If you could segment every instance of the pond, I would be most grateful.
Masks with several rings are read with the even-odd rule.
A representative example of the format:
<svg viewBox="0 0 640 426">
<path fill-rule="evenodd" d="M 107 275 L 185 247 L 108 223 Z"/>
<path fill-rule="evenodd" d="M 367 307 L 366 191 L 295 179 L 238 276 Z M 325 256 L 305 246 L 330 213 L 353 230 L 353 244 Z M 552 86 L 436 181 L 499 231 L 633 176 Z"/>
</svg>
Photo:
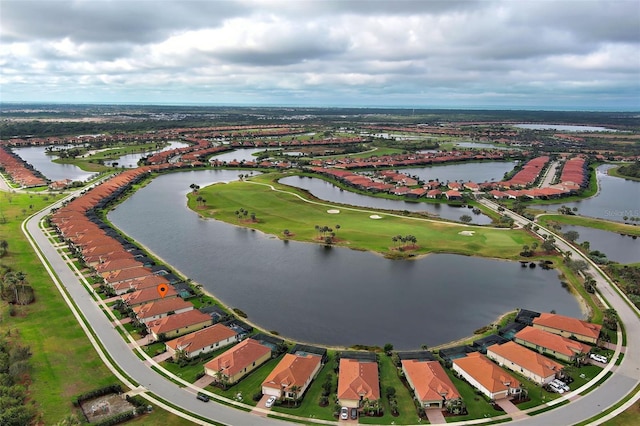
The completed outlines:
<svg viewBox="0 0 640 426">
<path fill-rule="evenodd" d="M 458 206 L 438 203 L 414 202 L 397 199 L 388 199 L 359 194 L 344 190 L 322 179 L 297 176 L 291 176 L 279 180 L 279 183 L 306 190 L 317 198 L 340 204 L 377 209 L 418 212 L 426 212 L 434 216 L 450 220 L 459 221 L 462 215 L 468 215 L 472 217 L 472 223 L 482 225 L 488 224 L 492 222 L 491 218 L 483 214 L 475 214 L 467 207 Z"/>
<path fill-rule="evenodd" d="M 552 130 L 572 132 L 615 132 L 618 130 L 602 127 L 596 126 L 574 125 L 541 124 L 514 124 L 513 127 L 532 130 Z"/>
<path fill-rule="evenodd" d="M 52 162 L 53 157 L 45 153 L 46 146 L 31 146 L 29 147 L 14 148 L 13 151 L 25 161 L 30 164 L 47 178 L 54 181 L 69 179 L 73 181 L 85 181 L 97 174 L 89 172 L 84 171 L 75 165 L 69 164 L 60 164 Z"/>
<path fill-rule="evenodd" d="M 579 235 L 577 242 L 581 243 L 585 241 L 589 241 L 589 246 L 591 251 L 597 250 L 605 254 L 609 260 L 624 264 L 640 262 L 640 238 L 635 239 L 630 236 L 625 236 L 612 232 L 580 226 L 568 225 L 562 225 L 560 232 L 564 234 L 569 231 L 576 231 Z"/>
<path fill-rule="evenodd" d="M 171 141 L 168 145 L 161 149 L 151 150 L 143 152 L 133 153 L 124 155 L 112 160 L 105 160 L 105 165 L 111 166 L 115 163 L 117 163 L 119 167 L 129 168 L 133 168 L 138 167 L 138 161 L 142 158 L 156 153 L 189 146 L 189 144 L 182 142 L 175 141 Z M 123 152 L 127 150 L 127 148 L 122 148 Z"/>
<path fill-rule="evenodd" d="M 211 157 L 210 161 L 216 160 L 229 162 L 234 160 L 239 162 L 244 160 L 245 161 L 257 161 L 255 154 L 275 149 L 276 148 L 244 148 L 222 153 Z"/>
<path fill-rule="evenodd" d="M 550 211 L 555 211 L 562 205 L 572 208 L 576 207 L 579 215 L 587 216 L 620 222 L 624 222 L 625 218 L 640 217 L 640 182 L 629 180 L 608 175 L 607 170 L 616 166 L 609 164 L 599 166 L 596 170 L 596 175 L 598 182 L 598 193 L 594 196 L 590 198 L 574 202 L 566 203 L 558 203 L 553 206 L 547 205 L 538 205 L 543 207 Z"/>
<path fill-rule="evenodd" d="M 495 181 L 499 181 L 503 179 L 505 173 L 510 172 L 516 167 L 517 162 L 499 162 L 472 162 L 449 165 L 399 169 L 399 172 L 410 175 L 415 175 L 425 182 L 437 179 L 441 182 L 453 181 L 464 182 L 469 181 L 479 183 Z"/>
<path fill-rule="evenodd" d="M 109 220 L 173 267 L 198 283 L 230 307 L 236 307 L 247 313 L 249 320 L 268 330 L 274 330 L 291 339 L 318 344 L 348 346 L 356 344 L 383 345 L 390 342 L 398 349 L 417 349 L 423 344 L 436 345 L 471 335 L 473 331 L 494 321 L 499 315 L 519 307 L 546 312 L 553 310 L 569 316 L 583 317 L 578 302 L 561 284 L 556 271 L 521 267 L 519 263 L 447 254 L 432 255 L 413 261 L 392 261 L 371 253 L 307 243 L 285 242 L 269 235 L 213 220 L 205 220 L 186 207 L 186 195 L 192 182 L 203 187 L 212 182 L 237 180 L 237 170 L 203 170 L 166 174 L 158 177 L 109 213 Z"/>
</svg>

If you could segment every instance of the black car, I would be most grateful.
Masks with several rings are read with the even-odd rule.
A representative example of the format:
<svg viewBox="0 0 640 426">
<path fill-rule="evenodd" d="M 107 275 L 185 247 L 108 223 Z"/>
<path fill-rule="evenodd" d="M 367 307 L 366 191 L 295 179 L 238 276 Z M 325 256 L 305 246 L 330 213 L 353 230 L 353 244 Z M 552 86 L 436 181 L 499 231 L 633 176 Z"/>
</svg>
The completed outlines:
<svg viewBox="0 0 640 426">
<path fill-rule="evenodd" d="M 355 420 L 356 418 L 357 420 L 357 408 L 351 408 L 350 413 L 351 419 Z"/>
<path fill-rule="evenodd" d="M 205 393 L 198 392 L 197 395 L 197 399 L 198 399 L 204 402 L 209 402 L 210 399 L 208 395 L 204 394 Z"/>
</svg>

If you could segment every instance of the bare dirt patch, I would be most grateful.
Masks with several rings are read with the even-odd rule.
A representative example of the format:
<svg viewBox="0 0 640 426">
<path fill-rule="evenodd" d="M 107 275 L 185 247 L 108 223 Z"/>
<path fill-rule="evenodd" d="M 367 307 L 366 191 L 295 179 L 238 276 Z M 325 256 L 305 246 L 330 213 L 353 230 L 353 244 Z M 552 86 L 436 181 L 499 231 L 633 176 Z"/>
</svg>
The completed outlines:
<svg viewBox="0 0 640 426">
<path fill-rule="evenodd" d="M 124 398 L 124 394 L 120 395 L 114 394 L 109 394 L 81 402 L 81 406 L 82 410 L 89 423 L 94 423 L 115 415 L 133 410 L 135 407 Z"/>
</svg>

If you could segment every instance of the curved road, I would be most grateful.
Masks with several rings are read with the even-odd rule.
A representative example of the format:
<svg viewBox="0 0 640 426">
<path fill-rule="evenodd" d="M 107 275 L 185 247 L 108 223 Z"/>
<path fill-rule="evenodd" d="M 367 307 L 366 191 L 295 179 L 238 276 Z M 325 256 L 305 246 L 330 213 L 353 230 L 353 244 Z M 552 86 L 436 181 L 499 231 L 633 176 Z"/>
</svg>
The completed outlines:
<svg viewBox="0 0 640 426">
<path fill-rule="evenodd" d="M 193 390 L 179 387 L 150 368 L 134 353 L 111 323 L 76 275 L 55 248 L 39 225 L 40 221 L 49 213 L 50 207 L 35 214 L 25 222 L 23 229 L 34 245 L 48 262 L 51 268 L 97 336 L 114 362 L 133 380 L 140 384 L 139 391 L 148 391 L 192 413 L 221 423 L 235 425 L 269 425 L 280 426 L 286 422 L 256 415 L 231 407 L 213 402 L 206 404 L 195 399 Z M 607 381 L 596 389 L 584 396 L 579 396 L 569 404 L 533 417 L 526 417 L 512 423 L 520 425 L 568 425 L 580 422 L 598 414 L 605 409 L 613 405 L 632 391 L 640 381 L 640 344 L 637 338 L 640 334 L 640 320 L 635 312 L 611 286 L 605 278 L 595 270 L 596 266 L 590 263 L 591 273 L 597 281 L 597 288 L 617 312 L 625 325 L 628 338 L 625 355 L 621 364 Z M 560 249 L 574 251 L 573 259 L 582 256 L 555 234 Z M 511 215 L 517 223 L 523 226 L 529 220 L 508 211 L 502 212 Z M 498 205 L 485 199 L 482 203 L 496 211 Z M 541 228 L 540 233 L 554 234 L 550 231 Z M 471 423 L 480 423 L 485 419 L 480 419 Z M 52 275 L 54 282 L 58 283 L 57 279 Z"/>
</svg>

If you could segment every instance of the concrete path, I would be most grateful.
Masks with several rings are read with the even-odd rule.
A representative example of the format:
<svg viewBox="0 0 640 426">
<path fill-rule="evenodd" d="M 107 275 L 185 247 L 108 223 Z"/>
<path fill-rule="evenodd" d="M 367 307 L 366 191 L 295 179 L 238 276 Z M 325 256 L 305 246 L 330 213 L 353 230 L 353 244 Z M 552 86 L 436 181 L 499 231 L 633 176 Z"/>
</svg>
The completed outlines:
<svg viewBox="0 0 640 426">
<path fill-rule="evenodd" d="M 193 383 L 195 387 L 204 389 L 205 388 L 213 383 L 215 379 L 212 377 L 205 374 L 205 375 Z"/>
<path fill-rule="evenodd" d="M 430 424 L 442 424 L 446 423 L 446 422 L 445 418 L 441 409 L 436 408 L 432 408 L 430 409 L 426 409 L 425 412 L 427 416 L 428 420 Z"/>
<path fill-rule="evenodd" d="M 505 412 L 511 416 L 513 420 L 516 420 L 527 416 L 527 414 L 523 413 L 520 409 L 509 400 L 507 399 L 496 399 L 496 404 L 500 406 Z"/>
</svg>

